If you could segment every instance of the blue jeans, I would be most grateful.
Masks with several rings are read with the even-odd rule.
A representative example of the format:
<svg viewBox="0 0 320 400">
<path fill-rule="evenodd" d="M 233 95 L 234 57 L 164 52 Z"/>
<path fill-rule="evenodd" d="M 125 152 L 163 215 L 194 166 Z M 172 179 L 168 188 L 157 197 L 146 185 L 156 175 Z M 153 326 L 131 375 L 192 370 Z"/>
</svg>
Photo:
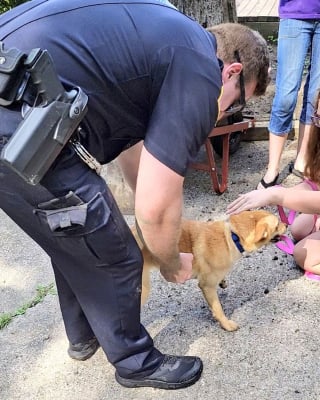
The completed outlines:
<svg viewBox="0 0 320 400">
<path fill-rule="evenodd" d="M 291 131 L 293 115 L 296 105 L 299 90 L 301 85 L 305 60 L 310 47 L 310 62 L 308 66 L 308 72 L 304 88 L 302 108 L 300 118 L 300 122 L 304 124 L 311 124 L 311 117 L 314 111 L 314 104 L 320 85 L 320 20 L 315 20 L 281 19 L 279 27 L 277 58 L 278 62 L 276 80 L 276 92 L 273 102 L 269 127 L 269 131 L 274 134 L 281 136 L 287 134 Z"/>
</svg>

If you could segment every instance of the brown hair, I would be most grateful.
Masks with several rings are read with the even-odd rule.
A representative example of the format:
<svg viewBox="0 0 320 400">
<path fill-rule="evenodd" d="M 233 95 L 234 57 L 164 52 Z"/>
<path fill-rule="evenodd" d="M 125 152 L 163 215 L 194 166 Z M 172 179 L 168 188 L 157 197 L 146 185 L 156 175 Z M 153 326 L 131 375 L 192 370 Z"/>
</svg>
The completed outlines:
<svg viewBox="0 0 320 400">
<path fill-rule="evenodd" d="M 314 125 L 311 126 L 309 141 L 308 139 L 308 144 L 306 158 L 305 176 L 320 186 L 320 128 Z"/>
<path fill-rule="evenodd" d="M 306 164 L 304 172 L 305 176 L 320 186 L 320 128 L 313 124 L 312 123 L 310 130 L 310 134 L 308 142 L 307 150 L 306 155 Z M 320 91 L 318 91 L 317 99 L 314 105 L 315 111 L 315 116 L 319 117 L 318 113 L 320 108 Z"/>
<path fill-rule="evenodd" d="M 257 83 L 254 93 L 254 95 L 259 96 L 264 94 L 270 81 L 269 70 L 269 66 L 270 64 L 268 47 L 265 39 L 258 32 L 238 23 L 226 23 L 206 28 L 209 32 L 213 33 L 217 41 L 217 55 L 224 63 L 232 63 L 237 61 L 235 58 L 235 51 L 238 50 L 243 69 L 244 81 L 249 82 L 256 81 Z"/>
</svg>

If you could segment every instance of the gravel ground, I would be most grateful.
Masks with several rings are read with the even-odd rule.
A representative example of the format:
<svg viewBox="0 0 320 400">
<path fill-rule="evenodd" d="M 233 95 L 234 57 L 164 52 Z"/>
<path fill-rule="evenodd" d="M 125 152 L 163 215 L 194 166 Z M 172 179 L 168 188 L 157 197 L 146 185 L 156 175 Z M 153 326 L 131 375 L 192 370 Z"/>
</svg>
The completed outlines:
<svg viewBox="0 0 320 400">
<path fill-rule="evenodd" d="M 49 294 L 39 304 L 13 319 L 9 325 L 0 331 L 1 354 L 0 369 L 0 398 L 7 400 L 102 400 L 135 399 L 164 400 L 209 400 L 222 398 L 228 400 L 318 400 L 320 396 L 320 363 L 317 337 L 320 319 L 318 309 L 320 297 L 319 284 L 306 280 L 291 258 L 272 245 L 240 260 L 227 278 L 228 288 L 219 292 L 222 304 L 227 315 L 239 323 L 241 329 L 232 333 L 223 331 L 213 318 L 194 280 L 184 285 L 167 284 L 156 272 L 153 276 L 153 288 L 148 302 L 142 311 L 142 321 L 154 338 L 156 346 L 163 351 L 175 354 L 191 354 L 200 356 L 204 363 L 203 376 L 197 384 L 184 390 L 170 392 L 152 389 L 124 389 L 114 381 L 114 371 L 101 350 L 91 359 L 82 363 L 71 360 L 66 354 L 67 344 L 56 295 Z M 54 281 L 47 256 L 5 216 L 1 215 L 2 222 L 0 232 L 3 245 L 0 251 L 1 274 L 0 283 L 0 298 L 1 312 L 14 311 L 33 298 L 38 285 L 46 286 Z M 263 173 L 267 157 L 267 142 L 242 142 L 239 149 L 230 159 L 229 188 L 223 195 L 219 196 L 212 191 L 209 174 L 190 169 L 185 184 L 185 216 L 202 220 L 225 217 L 226 205 L 240 193 L 254 188 Z M 286 185 L 293 185 L 297 178 L 287 175 L 287 165 L 294 155 L 295 142 L 288 142 L 284 155 L 282 176 Z M 129 223 L 133 217 L 127 217 Z"/>
</svg>

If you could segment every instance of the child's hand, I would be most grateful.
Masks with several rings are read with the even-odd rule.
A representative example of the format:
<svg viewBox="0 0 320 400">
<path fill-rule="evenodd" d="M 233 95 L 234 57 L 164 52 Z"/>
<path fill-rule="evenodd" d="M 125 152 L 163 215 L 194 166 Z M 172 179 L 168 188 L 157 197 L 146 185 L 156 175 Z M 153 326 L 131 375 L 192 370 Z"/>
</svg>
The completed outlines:
<svg viewBox="0 0 320 400">
<path fill-rule="evenodd" d="M 240 196 L 230 204 L 228 205 L 226 213 L 229 214 L 236 214 L 240 212 L 245 210 L 249 210 L 255 208 L 259 208 L 270 204 L 269 201 L 268 190 L 254 190 L 245 194 L 238 195 Z"/>
</svg>

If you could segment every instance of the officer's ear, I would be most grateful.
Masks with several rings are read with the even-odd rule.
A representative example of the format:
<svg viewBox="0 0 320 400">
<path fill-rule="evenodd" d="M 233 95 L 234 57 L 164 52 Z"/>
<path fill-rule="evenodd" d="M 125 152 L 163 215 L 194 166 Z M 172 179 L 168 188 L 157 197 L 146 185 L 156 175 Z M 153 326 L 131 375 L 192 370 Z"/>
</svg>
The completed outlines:
<svg viewBox="0 0 320 400">
<path fill-rule="evenodd" d="M 223 69 L 222 72 L 222 79 L 223 83 L 224 83 L 233 78 L 233 76 L 238 76 L 241 72 L 243 67 L 241 63 L 237 62 L 236 62 L 229 64 L 225 64 Z"/>
</svg>

